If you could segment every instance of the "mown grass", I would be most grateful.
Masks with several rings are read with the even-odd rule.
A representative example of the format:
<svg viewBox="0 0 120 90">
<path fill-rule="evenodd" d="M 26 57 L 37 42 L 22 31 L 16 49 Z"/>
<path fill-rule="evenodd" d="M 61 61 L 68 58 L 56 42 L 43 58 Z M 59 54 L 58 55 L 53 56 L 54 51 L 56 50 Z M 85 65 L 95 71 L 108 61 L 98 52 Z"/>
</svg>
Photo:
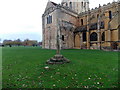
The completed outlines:
<svg viewBox="0 0 120 90">
<path fill-rule="evenodd" d="M 42 49 L 39 47 L 15 47 L 9 48 L 11 47 L 6 47 L 2 49 L 3 53 L 2 57 L 3 65 L 3 84 L 2 82 L 3 88 L 113 88 L 118 87 L 118 52 L 108 52 L 97 50 L 77 50 L 72 49 L 68 50 L 62 50 L 61 52 L 66 58 L 70 59 L 71 62 L 66 64 L 61 65 L 48 65 L 44 63 L 49 59 L 49 58 L 54 56 L 56 52 L 55 50 L 50 50 Z M 44 69 L 45 65 L 50 67 L 50 69 L 46 70 Z"/>
</svg>

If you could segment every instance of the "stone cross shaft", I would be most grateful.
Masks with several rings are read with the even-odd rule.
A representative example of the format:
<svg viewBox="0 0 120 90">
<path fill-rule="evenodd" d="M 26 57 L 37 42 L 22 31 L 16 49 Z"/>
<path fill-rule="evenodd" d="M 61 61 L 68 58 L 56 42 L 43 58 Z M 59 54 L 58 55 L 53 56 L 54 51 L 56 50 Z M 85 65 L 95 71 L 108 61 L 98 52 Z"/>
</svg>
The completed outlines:
<svg viewBox="0 0 120 90">
<path fill-rule="evenodd" d="M 60 32 L 60 24 L 58 20 L 58 24 L 57 35 L 57 52 L 55 53 L 60 54 L 60 40 L 59 42 L 60 38 L 60 34 L 59 36 Z"/>
</svg>

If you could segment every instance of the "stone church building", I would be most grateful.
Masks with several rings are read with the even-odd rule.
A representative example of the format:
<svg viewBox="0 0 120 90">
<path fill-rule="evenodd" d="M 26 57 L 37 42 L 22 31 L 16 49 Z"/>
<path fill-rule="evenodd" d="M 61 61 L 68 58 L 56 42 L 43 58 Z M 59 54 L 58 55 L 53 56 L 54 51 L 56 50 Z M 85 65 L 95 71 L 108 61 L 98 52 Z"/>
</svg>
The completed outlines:
<svg viewBox="0 0 120 90">
<path fill-rule="evenodd" d="M 99 5 L 99 6 L 93 9 L 90 9 L 89 6 L 89 0 L 62 0 L 61 4 L 57 4 L 51 1 L 48 1 L 44 14 L 42 16 L 42 26 L 43 32 L 42 30 L 43 35 L 42 48 L 51 49 L 56 49 L 57 37 L 57 32 L 60 37 L 59 40 L 60 44 L 60 48 L 63 49 L 77 48 L 78 49 L 119 49 L 120 47 L 120 1 L 118 0 L 117 2 L 113 1 L 112 3 L 104 4 L 103 6 Z"/>
</svg>

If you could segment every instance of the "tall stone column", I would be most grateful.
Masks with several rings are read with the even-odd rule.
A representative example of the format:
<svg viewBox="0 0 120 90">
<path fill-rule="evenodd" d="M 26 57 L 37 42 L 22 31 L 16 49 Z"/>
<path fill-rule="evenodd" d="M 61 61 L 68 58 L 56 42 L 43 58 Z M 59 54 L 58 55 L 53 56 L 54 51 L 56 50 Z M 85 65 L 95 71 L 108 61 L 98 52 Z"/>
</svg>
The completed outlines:
<svg viewBox="0 0 120 90">
<path fill-rule="evenodd" d="M 107 26 L 108 33 L 108 37 L 109 45 L 111 48 L 112 50 L 112 45 L 111 40 L 112 42 L 111 34 L 112 36 L 111 32 L 112 33 L 110 29 L 110 18 L 108 21 L 108 28 Z"/>
<path fill-rule="evenodd" d="M 101 32 L 102 31 L 98 30 L 98 49 L 102 50 L 101 49 Z"/>
<path fill-rule="evenodd" d="M 49 49 L 51 49 L 51 30 L 49 25 L 48 29 L 49 35 Z"/>
<path fill-rule="evenodd" d="M 87 49 L 90 49 L 90 33 L 88 29 L 87 32 Z"/>
<path fill-rule="evenodd" d="M 45 22 L 44 15 L 42 17 L 42 23 L 43 21 L 42 26 L 42 48 L 45 48 L 45 24 L 44 26 Z"/>
<path fill-rule="evenodd" d="M 109 39 L 109 45 L 111 48 L 112 50 L 112 45 L 111 41 L 113 41 L 111 39 L 111 35 L 112 31 L 111 33 L 110 27 L 108 31 Z"/>
<path fill-rule="evenodd" d="M 80 37 L 80 49 L 82 49 L 83 39 L 83 32 L 81 32 L 79 33 Z"/>
<path fill-rule="evenodd" d="M 98 44 L 98 49 L 101 50 L 101 32 L 100 28 L 101 24 L 100 25 L 101 21 L 101 16 L 100 18 L 101 13 L 98 17 L 97 30 L 98 38 L 98 42 L 97 46 Z M 99 14 L 101 12 L 99 9 Z"/>
<path fill-rule="evenodd" d="M 90 49 L 90 37 L 89 24 L 89 13 L 90 15 L 89 10 L 86 18 L 87 18 L 87 30 L 86 34 L 87 38 L 87 49 Z"/>
</svg>

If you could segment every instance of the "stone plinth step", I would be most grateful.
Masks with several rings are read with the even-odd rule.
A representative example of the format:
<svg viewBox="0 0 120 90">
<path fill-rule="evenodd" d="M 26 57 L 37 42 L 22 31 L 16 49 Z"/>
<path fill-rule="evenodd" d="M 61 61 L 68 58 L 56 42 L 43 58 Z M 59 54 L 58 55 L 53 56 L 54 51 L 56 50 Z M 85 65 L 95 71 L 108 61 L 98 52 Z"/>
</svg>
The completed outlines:
<svg viewBox="0 0 120 90">
<path fill-rule="evenodd" d="M 56 55 L 48 60 L 47 61 L 46 63 L 49 64 L 60 64 L 69 63 L 71 61 L 69 60 L 62 55 L 60 54 L 56 54 Z"/>
</svg>

